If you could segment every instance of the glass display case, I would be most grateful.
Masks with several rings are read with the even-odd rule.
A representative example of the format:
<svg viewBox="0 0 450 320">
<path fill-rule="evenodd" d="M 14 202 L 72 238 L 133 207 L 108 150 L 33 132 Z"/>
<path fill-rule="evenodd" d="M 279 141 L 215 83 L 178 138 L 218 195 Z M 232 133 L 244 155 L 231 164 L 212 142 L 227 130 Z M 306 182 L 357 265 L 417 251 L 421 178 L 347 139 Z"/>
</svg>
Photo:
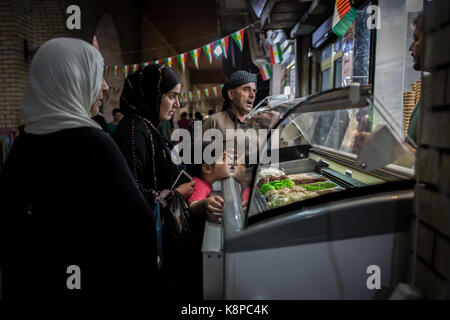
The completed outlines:
<svg viewBox="0 0 450 320">
<path fill-rule="evenodd" d="M 223 225 L 206 224 L 204 240 L 204 277 L 205 299 L 364 299 L 379 298 L 406 278 L 410 222 L 413 211 L 413 197 L 415 156 L 396 133 L 394 120 L 386 117 L 382 106 L 373 96 L 372 87 L 355 84 L 349 87 L 333 90 L 310 97 L 287 101 L 281 96 L 267 98 L 248 115 L 247 126 L 260 131 L 263 127 L 268 132 L 267 141 L 259 142 L 258 165 L 239 165 L 241 173 L 223 181 L 221 189 L 225 202 Z M 373 290 L 367 285 L 368 271 L 372 265 L 380 268 L 381 274 L 380 290 Z"/>
</svg>

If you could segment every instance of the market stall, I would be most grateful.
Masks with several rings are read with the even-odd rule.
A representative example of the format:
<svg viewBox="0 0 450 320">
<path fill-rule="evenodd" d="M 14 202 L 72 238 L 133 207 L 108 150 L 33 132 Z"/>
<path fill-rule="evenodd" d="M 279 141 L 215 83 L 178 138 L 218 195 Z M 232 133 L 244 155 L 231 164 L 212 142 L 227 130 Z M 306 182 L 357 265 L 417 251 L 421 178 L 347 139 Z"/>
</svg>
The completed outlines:
<svg viewBox="0 0 450 320">
<path fill-rule="evenodd" d="M 253 110 L 249 116 L 248 123 L 254 122 L 257 128 L 263 127 L 261 119 L 273 129 L 278 129 L 278 135 L 272 132 L 266 146 L 270 150 L 274 137 L 279 140 L 279 163 L 260 164 L 246 168 L 246 177 L 239 182 L 232 177 L 222 182 L 222 191 L 225 201 L 223 225 L 207 224 L 203 244 L 204 299 L 370 299 L 380 297 L 406 278 L 410 222 L 413 210 L 414 156 L 403 143 L 381 111 L 384 107 L 374 99 L 371 86 L 353 86 L 330 91 L 311 97 L 273 104 L 270 99 Z M 379 291 L 368 284 L 373 266 L 379 270 Z M 243 211 L 241 194 L 246 187 L 250 187 L 250 202 Z"/>
</svg>

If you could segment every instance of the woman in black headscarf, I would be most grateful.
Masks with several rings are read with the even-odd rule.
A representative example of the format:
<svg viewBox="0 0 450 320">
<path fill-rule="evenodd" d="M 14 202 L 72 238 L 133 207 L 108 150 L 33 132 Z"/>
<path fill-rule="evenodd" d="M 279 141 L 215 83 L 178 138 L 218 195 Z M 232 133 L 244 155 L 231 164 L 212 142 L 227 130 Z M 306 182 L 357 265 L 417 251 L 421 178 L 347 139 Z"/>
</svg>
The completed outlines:
<svg viewBox="0 0 450 320">
<path fill-rule="evenodd" d="M 189 222 L 185 212 L 173 204 L 177 202 L 178 206 L 185 204 L 185 199 L 189 197 L 193 190 L 194 182 L 183 184 L 174 190 L 170 190 L 181 169 L 172 162 L 171 154 L 173 147 L 169 141 L 159 132 L 158 127 L 160 121 L 169 120 L 172 116 L 175 109 L 180 107 L 178 98 L 181 88 L 181 80 L 178 74 L 171 68 L 165 65 L 153 64 L 130 75 L 127 79 L 121 96 L 120 109 L 124 116 L 113 136 L 126 159 L 141 191 L 154 210 L 159 238 L 158 256 L 163 290 L 166 295 L 183 297 L 190 293 L 186 280 L 192 276 L 185 274 L 187 260 L 192 260 L 189 256 L 190 250 Z"/>
</svg>

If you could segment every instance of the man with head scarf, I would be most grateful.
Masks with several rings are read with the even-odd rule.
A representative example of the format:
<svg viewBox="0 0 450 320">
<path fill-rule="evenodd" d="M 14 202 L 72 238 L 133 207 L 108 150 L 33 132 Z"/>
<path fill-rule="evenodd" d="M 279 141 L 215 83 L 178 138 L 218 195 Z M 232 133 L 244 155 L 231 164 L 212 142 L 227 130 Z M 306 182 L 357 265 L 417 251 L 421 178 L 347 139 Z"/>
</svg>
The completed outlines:
<svg viewBox="0 0 450 320">
<path fill-rule="evenodd" d="M 257 76 L 244 70 L 240 70 L 232 74 L 224 85 L 222 91 L 222 95 L 225 101 L 221 112 L 209 116 L 203 123 L 202 127 L 203 133 L 209 129 L 219 129 L 222 133 L 225 140 L 226 137 L 226 129 L 231 129 L 235 130 L 240 128 L 245 121 L 245 117 L 252 110 L 256 95 Z"/>
<path fill-rule="evenodd" d="M 104 66 L 100 52 L 87 42 L 77 39 L 59 38 L 48 41 L 40 47 L 33 59 L 29 73 L 28 87 L 23 98 L 21 108 L 25 124 L 24 133 L 17 138 L 0 176 L 0 242 L 1 246 L 0 257 L 2 299 L 40 300 L 52 301 L 63 298 L 76 298 L 111 299 L 135 297 L 151 298 L 156 276 L 156 241 L 155 226 L 150 208 L 138 189 L 126 162 L 119 149 L 109 135 L 102 131 L 97 123 L 91 119 L 90 112 L 100 96 Z"/>
</svg>

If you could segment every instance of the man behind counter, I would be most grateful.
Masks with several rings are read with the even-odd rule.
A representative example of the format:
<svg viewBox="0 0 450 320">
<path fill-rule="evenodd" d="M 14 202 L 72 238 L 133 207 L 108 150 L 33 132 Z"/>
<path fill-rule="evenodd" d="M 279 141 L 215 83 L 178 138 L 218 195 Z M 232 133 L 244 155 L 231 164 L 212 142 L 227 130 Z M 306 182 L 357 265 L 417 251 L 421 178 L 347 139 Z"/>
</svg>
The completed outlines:
<svg viewBox="0 0 450 320">
<path fill-rule="evenodd" d="M 414 23 L 415 27 L 414 35 L 414 39 L 410 46 L 409 50 L 414 60 L 414 64 L 413 68 L 417 71 L 426 71 L 423 66 L 424 46 L 424 17 L 423 12 L 420 12 L 415 19 Z M 406 142 L 413 150 L 414 152 L 417 147 L 418 141 L 418 130 L 421 107 L 422 102 L 420 101 L 415 107 L 411 115 L 410 122 L 407 133 Z"/>
</svg>

